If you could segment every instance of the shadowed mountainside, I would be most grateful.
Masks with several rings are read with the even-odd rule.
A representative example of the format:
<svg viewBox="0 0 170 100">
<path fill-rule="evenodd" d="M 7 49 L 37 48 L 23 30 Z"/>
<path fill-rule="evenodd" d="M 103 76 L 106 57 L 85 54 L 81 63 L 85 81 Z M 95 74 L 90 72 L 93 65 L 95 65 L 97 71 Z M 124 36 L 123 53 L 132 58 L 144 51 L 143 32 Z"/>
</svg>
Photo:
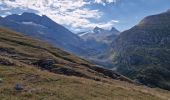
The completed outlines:
<svg viewBox="0 0 170 100">
<path fill-rule="evenodd" d="M 145 18 L 137 25 L 130 29 L 126 31 L 121 33 L 119 37 L 113 42 L 113 49 L 114 53 L 113 54 L 114 58 L 113 61 L 115 65 L 116 67 L 117 65 L 117 71 L 124 75 L 125 75 L 142 83 L 149 86 L 154 87 L 158 87 L 170 90 L 170 13 L 169 11 L 156 15 L 149 16 Z"/>
</svg>

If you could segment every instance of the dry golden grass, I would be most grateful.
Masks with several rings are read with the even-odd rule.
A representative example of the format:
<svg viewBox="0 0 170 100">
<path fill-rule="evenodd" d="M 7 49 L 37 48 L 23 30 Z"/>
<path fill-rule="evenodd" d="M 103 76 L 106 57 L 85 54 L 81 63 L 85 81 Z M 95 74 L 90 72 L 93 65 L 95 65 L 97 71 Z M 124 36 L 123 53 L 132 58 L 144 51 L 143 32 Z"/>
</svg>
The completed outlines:
<svg viewBox="0 0 170 100">
<path fill-rule="evenodd" d="M 55 74 L 45 71 L 39 70 L 35 68 L 27 66 L 22 67 L 10 66 L 0 66 L 0 76 L 3 80 L 3 81 L 0 85 L 0 96 L 1 100 L 168 100 L 170 97 L 170 92 L 158 89 L 153 89 L 146 87 L 140 86 L 136 86 L 132 84 L 120 81 L 113 80 L 108 83 L 97 82 L 92 80 L 81 78 L 76 77 L 72 76 L 72 77 Z M 14 88 L 17 83 L 24 85 L 24 90 L 22 91 L 16 91 Z"/>
</svg>

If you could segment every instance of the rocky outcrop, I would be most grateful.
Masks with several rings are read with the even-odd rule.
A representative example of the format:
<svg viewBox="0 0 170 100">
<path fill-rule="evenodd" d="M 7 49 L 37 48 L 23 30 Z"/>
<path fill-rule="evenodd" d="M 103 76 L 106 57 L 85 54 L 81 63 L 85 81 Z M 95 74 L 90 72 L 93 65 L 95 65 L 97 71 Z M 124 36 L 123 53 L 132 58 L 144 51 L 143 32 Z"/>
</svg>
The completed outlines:
<svg viewBox="0 0 170 100">
<path fill-rule="evenodd" d="M 0 55 L 0 65 L 12 66 L 16 64 L 12 61 L 8 59 L 3 58 L 2 59 Z"/>
</svg>

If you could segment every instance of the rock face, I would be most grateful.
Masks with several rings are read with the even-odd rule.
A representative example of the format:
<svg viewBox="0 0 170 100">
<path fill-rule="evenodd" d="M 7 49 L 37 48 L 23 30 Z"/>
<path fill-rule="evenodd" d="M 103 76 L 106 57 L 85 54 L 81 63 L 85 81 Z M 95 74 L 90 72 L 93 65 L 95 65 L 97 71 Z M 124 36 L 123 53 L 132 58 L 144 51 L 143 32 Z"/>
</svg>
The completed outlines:
<svg viewBox="0 0 170 100">
<path fill-rule="evenodd" d="M 113 57 L 114 55 L 113 61 L 115 65 L 116 67 L 117 65 L 117 71 L 144 84 L 153 87 L 158 87 L 170 90 L 170 38 L 170 12 L 165 12 L 157 15 L 153 15 L 145 18 L 137 25 L 130 29 L 126 31 L 121 33 L 119 37 L 112 43 L 113 49 Z"/>
</svg>

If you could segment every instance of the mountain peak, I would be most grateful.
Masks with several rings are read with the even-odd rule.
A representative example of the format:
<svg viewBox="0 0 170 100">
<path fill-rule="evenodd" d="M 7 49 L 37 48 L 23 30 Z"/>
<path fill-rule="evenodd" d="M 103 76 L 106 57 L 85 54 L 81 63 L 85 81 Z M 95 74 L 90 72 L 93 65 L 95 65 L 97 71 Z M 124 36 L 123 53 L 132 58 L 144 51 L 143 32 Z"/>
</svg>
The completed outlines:
<svg viewBox="0 0 170 100">
<path fill-rule="evenodd" d="M 169 17 L 170 15 L 170 10 L 166 10 L 168 11 L 155 15 L 153 15 L 145 17 L 143 20 L 141 20 L 137 26 L 146 26 L 144 27 L 149 26 L 153 26 L 151 27 L 155 26 L 160 26 L 165 25 L 170 23 Z M 157 28 L 159 27 L 155 27 Z"/>
<path fill-rule="evenodd" d="M 114 27 L 112 27 L 110 31 L 113 32 L 118 32 L 119 34 L 119 31 Z"/>
<path fill-rule="evenodd" d="M 47 19 L 49 19 L 48 16 L 44 15 L 41 16 L 34 13 L 25 12 L 21 14 L 21 16 L 28 17 L 37 17 Z"/>
<path fill-rule="evenodd" d="M 5 18 L 9 20 L 12 20 L 18 22 L 30 22 L 38 24 L 45 26 L 49 28 L 50 27 L 54 27 L 54 26 L 58 28 L 59 26 L 61 28 L 61 26 L 60 25 L 56 23 L 48 17 L 45 15 L 43 15 L 41 16 L 34 13 L 25 12 L 21 14 L 22 15 L 13 14 L 6 17 Z M 63 26 L 62 28 L 63 29 Z"/>
<path fill-rule="evenodd" d="M 33 13 L 25 12 L 20 15 L 16 14 L 14 14 L 10 15 L 5 17 L 6 19 L 20 22 L 36 22 L 36 23 L 40 22 L 41 16 L 35 14 Z"/>
<path fill-rule="evenodd" d="M 93 30 L 100 30 L 101 28 L 100 29 L 97 25 Z"/>
<path fill-rule="evenodd" d="M 36 14 L 28 12 L 23 12 L 22 15 L 30 15 L 31 14 L 36 15 Z"/>
<path fill-rule="evenodd" d="M 40 16 L 34 13 L 25 12 L 21 14 L 21 16 L 34 17 L 40 17 Z"/>
<path fill-rule="evenodd" d="M 94 33 L 101 33 L 101 31 L 105 30 L 96 26 L 93 30 Z"/>
</svg>

